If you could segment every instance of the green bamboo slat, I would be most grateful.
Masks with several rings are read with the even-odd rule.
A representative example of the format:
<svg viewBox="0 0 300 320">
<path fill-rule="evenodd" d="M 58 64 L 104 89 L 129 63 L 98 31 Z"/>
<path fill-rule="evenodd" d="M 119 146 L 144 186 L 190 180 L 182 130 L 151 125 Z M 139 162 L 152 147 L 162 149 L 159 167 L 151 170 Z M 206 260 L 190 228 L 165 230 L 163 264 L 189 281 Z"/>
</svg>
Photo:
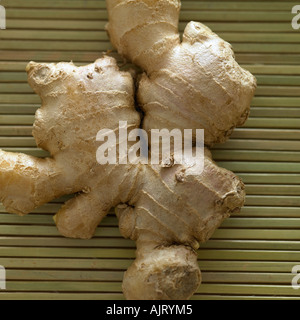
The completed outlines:
<svg viewBox="0 0 300 320">
<path fill-rule="evenodd" d="M 290 97 L 294 97 L 300 96 L 300 92 L 299 88 L 290 86 L 264 86 L 262 85 L 258 87 L 256 92 L 256 96 L 269 96 L 276 97 L 274 96 L 282 97 L 286 96 Z"/>
<path fill-rule="evenodd" d="M 34 138 L 30 137 L 0 137 L 0 146 L 3 147 L 13 147 L 17 146 L 34 147 L 36 146 L 36 142 L 35 142 Z"/>
<path fill-rule="evenodd" d="M 130 249 L 126 248 L 121 249 L 115 248 L 84 248 L 84 251 L 80 248 L 43 248 L 27 247 L 25 251 L 24 248 L 18 247 L 2 247 L 0 250 L 0 256 L 7 257 L 47 257 L 70 258 L 117 258 L 134 259 L 135 249 Z"/>
<path fill-rule="evenodd" d="M 241 209 L 241 213 L 238 215 L 245 217 L 268 217 L 272 218 L 275 217 L 292 218 L 294 217 L 299 218 L 300 216 L 300 211 L 298 207 L 283 207 L 279 206 L 275 207 L 269 206 L 260 206 L 262 207 L 254 206 L 246 206 Z"/>
<path fill-rule="evenodd" d="M 40 106 L 28 104 L 0 104 L 0 114 L 25 114 L 34 115 L 36 111 Z"/>
<path fill-rule="evenodd" d="M 240 229 L 218 229 L 211 238 L 214 239 L 247 239 L 274 240 L 278 239 L 285 240 L 298 240 L 300 236 L 300 230 L 264 230 L 254 229 L 256 230 L 248 229 L 244 229 L 238 230 Z"/>
<path fill-rule="evenodd" d="M 42 1 L 38 0 L 28 0 L 25 2 L 18 0 L 3 0 L 2 3 L 7 8 L 48 8 L 46 9 L 53 8 L 59 9 L 63 8 L 86 9 L 105 9 L 106 5 L 104 1 L 92 0 L 68 0 L 64 1 L 56 0 L 51 1 L 47 0 Z M 276 6 L 279 10 L 282 6 Z"/>
<path fill-rule="evenodd" d="M 262 75 L 260 74 L 255 76 L 259 85 L 280 85 L 287 86 L 285 85 L 292 86 L 299 86 L 300 84 L 300 76 L 290 75 Z M 295 72 L 295 70 L 292 71 Z M 278 69 L 277 72 L 278 74 Z"/>
<path fill-rule="evenodd" d="M 34 121 L 35 120 L 33 115 L 0 115 L 0 125 L 32 125 Z M 1 98 L 2 94 L 1 96 L 0 94 L 0 100 Z"/>
<path fill-rule="evenodd" d="M 88 259 L 84 258 L 59 258 L 55 257 L 49 258 L 42 258 L 41 256 L 37 256 L 32 258 L 20 257 L 1 257 L 0 260 L 1 265 L 6 266 L 7 269 L 12 268 L 40 269 L 73 270 L 124 270 L 128 268 L 131 264 L 133 260 L 120 258 L 116 259 L 100 259 L 92 258 Z M 286 262 L 281 269 L 284 271 L 287 267 Z M 264 264 L 262 262 L 262 267 Z"/>
<path fill-rule="evenodd" d="M 300 184 L 300 174 L 294 174 L 290 173 L 284 174 L 277 173 L 279 174 L 269 173 L 239 173 L 239 177 L 246 183 L 259 184 L 257 183 L 266 184 Z"/>
<path fill-rule="evenodd" d="M 60 236 L 59 232 L 58 231 L 55 226 L 40 226 L 24 225 L 26 226 L 20 225 L 1 225 L 0 228 L 0 232 L 2 236 L 18 235 L 19 236 L 29 236 L 33 234 L 36 236 Z M 117 230 L 113 229 L 115 235 Z M 110 229 L 108 229 L 108 231 L 113 231 Z"/>
<path fill-rule="evenodd" d="M 13 93 L 11 94 L 18 93 L 34 93 L 34 92 L 29 85 L 30 84 L 24 83 L 0 83 L 0 94 L 3 93 Z"/>
<path fill-rule="evenodd" d="M 231 21 L 242 22 L 262 22 L 260 21 L 269 22 L 291 22 L 291 15 L 289 11 L 285 12 L 280 12 L 268 11 L 264 12 L 260 11 L 232 11 L 228 10 L 224 11 L 208 11 L 204 10 L 198 11 L 191 11 L 187 10 L 181 12 L 180 19 L 182 21 L 198 21 L 205 22 L 210 21 L 208 22 L 217 21 L 215 22 L 224 21 L 228 21 L 233 22 Z"/>
<path fill-rule="evenodd" d="M 300 53 L 300 45 L 292 44 L 279 44 L 269 43 L 265 44 L 261 43 L 231 43 L 235 52 L 240 53 L 271 53 L 289 53 L 293 54 L 296 53 Z"/>
<path fill-rule="evenodd" d="M 251 184 L 253 185 L 248 185 L 246 186 L 246 190 L 247 194 L 252 195 L 250 194 L 270 195 L 300 195 L 300 185 L 257 185 Z"/>
<path fill-rule="evenodd" d="M 263 43 L 261 44 L 268 43 L 274 43 L 278 44 L 283 43 L 299 43 L 299 35 L 296 33 L 289 33 L 291 34 L 283 33 L 256 33 L 234 32 L 218 32 L 218 35 L 224 39 L 225 40 L 231 43 L 236 43 L 240 42 L 245 43 Z"/>
<path fill-rule="evenodd" d="M 101 57 L 101 52 L 90 52 L 86 51 L 82 52 L 75 52 L 61 51 L 57 52 L 55 51 L 51 52 L 47 51 L 35 51 L 29 50 L 25 51 L 9 50 L 0 50 L 1 61 L 10 61 L 14 60 L 19 61 L 26 61 L 27 63 L 32 60 L 38 62 L 53 62 L 70 61 L 85 62 L 89 63 Z"/>
<path fill-rule="evenodd" d="M 231 160 L 234 161 L 247 161 L 251 160 L 256 161 L 283 161 L 281 162 L 291 161 L 293 162 L 300 161 L 300 153 L 293 151 L 288 152 L 284 151 L 268 151 L 246 150 L 213 150 L 212 153 L 214 160 L 219 161 Z"/>
<path fill-rule="evenodd" d="M 200 260 L 223 260 L 225 256 L 227 260 L 248 260 L 277 261 L 275 260 L 282 261 L 300 261 L 300 255 L 299 251 L 282 251 L 276 250 L 278 251 L 256 250 L 222 250 L 212 249 L 210 250 L 200 250 L 198 255 Z"/>
<path fill-rule="evenodd" d="M 237 149 L 241 150 L 245 149 L 250 150 L 274 150 L 288 151 L 292 150 L 295 151 L 299 151 L 300 149 L 300 142 L 295 140 L 296 141 L 292 140 L 291 141 L 287 140 L 256 140 L 244 139 L 246 140 L 240 139 L 232 139 L 223 144 L 219 144 L 214 146 L 214 149 L 226 149 L 228 150 L 233 149 Z M 299 122 L 300 124 L 300 120 L 299 118 Z"/>
<path fill-rule="evenodd" d="M 299 292 L 293 289 L 291 285 L 283 286 L 285 285 L 255 285 L 219 284 L 204 284 L 199 287 L 197 292 L 204 294 L 248 294 L 263 295 L 267 294 L 276 295 L 282 295 L 299 296 Z"/>
<path fill-rule="evenodd" d="M 257 65 L 243 65 L 244 68 L 257 75 L 272 75 L 270 78 L 274 77 L 276 79 L 281 76 L 284 75 L 299 75 L 300 73 L 300 66 L 294 65 L 265 65 L 255 64 Z"/>
<path fill-rule="evenodd" d="M 107 32 L 103 31 L 60 31 L 38 30 L 10 30 L 8 29 L 0 35 L 1 40 L 7 39 L 8 40 L 45 40 L 50 41 L 48 40 L 53 40 L 82 41 L 105 41 L 110 42 L 108 37 Z"/>
<path fill-rule="evenodd" d="M 92 52 L 94 51 L 99 52 L 110 50 L 112 49 L 112 45 L 108 42 L 86 41 L 73 42 L 69 41 L 53 41 L 49 40 L 48 42 L 36 40 L 12 40 L 14 41 L 6 40 L 1 40 L 0 45 L 0 50 L 17 50 L 21 48 L 24 50 L 37 50 L 60 51 L 85 51 L 87 50 Z"/>
<path fill-rule="evenodd" d="M 230 283 L 235 284 L 233 283 L 242 284 L 269 284 L 290 285 L 292 277 L 290 273 L 256 273 L 255 275 L 252 273 L 238 273 L 236 272 L 232 273 L 228 272 L 224 273 L 218 272 L 202 272 L 202 284 L 215 283 Z"/>
<path fill-rule="evenodd" d="M 201 245 L 200 249 L 241 249 L 264 250 L 271 250 L 275 248 L 278 250 L 300 250 L 300 241 L 291 241 L 273 240 L 275 241 L 269 240 L 238 240 L 211 240 Z"/>
<path fill-rule="evenodd" d="M 4 236 L 10 235 L 29 236 L 34 234 L 36 236 L 54 236 L 56 237 L 61 235 L 55 226 L 47 226 L 33 225 L 35 226 L 29 225 L 0 225 L 0 234 Z M 96 230 L 95 236 L 100 237 L 121 237 L 118 227 L 107 227 L 101 226 Z"/>
<path fill-rule="evenodd" d="M 27 103 L 37 104 L 40 105 L 41 103 L 41 101 L 39 96 L 35 94 L 10 94 L 2 93 L 1 95 L 0 93 L 0 98 L 2 103 L 22 103 L 20 104 Z"/>
<path fill-rule="evenodd" d="M 54 19 L 71 20 L 107 20 L 107 13 L 106 9 L 87 9 L 83 11 L 82 10 L 70 9 L 69 8 L 57 10 L 48 8 L 43 10 L 37 9 L 33 9 L 27 8 L 29 9 L 9 8 L 6 12 L 7 19 L 45 19 L 45 20 L 49 19 L 56 20 Z M 283 13 L 273 13 L 271 18 L 270 16 L 270 21 L 277 18 L 277 17 L 283 21 L 287 18 L 287 14 Z"/>
<path fill-rule="evenodd" d="M 299 54 L 292 54 L 287 53 L 283 54 L 273 53 L 238 53 L 234 56 L 236 56 L 236 60 L 241 64 L 268 64 L 272 65 L 276 64 L 287 65 L 299 65 L 300 63 L 300 59 Z"/>
<path fill-rule="evenodd" d="M 251 206 L 251 205 L 256 206 L 261 206 L 259 205 L 268 206 L 292 206 L 296 207 L 300 206 L 300 197 L 294 196 L 281 196 L 276 195 L 276 197 L 272 196 L 258 195 L 247 195 L 246 198 L 246 205 Z"/>
<path fill-rule="evenodd" d="M 267 229 L 300 229 L 300 219 L 296 218 L 256 218 L 250 217 L 252 218 L 248 218 L 240 217 L 242 218 L 235 217 L 234 218 L 228 219 L 223 222 L 221 226 L 221 228 L 252 228 L 256 229 L 260 228 Z"/>
<path fill-rule="evenodd" d="M 288 162 L 284 163 L 270 162 L 248 162 L 242 161 L 244 162 L 231 161 L 229 162 L 221 161 L 217 163 L 220 165 L 220 166 L 237 173 L 248 173 L 252 172 L 259 173 L 300 173 L 300 164 L 298 163 L 292 163 Z"/>
<path fill-rule="evenodd" d="M 67 281 L 69 282 L 61 281 L 6 281 L 6 291 L 20 291 L 24 292 L 29 291 L 45 291 L 68 292 L 72 291 L 87 292 L 117 292 L 121 293 L 122 291 L 121 286 L 121 282 L 95 282 L 97 281 L 92 282 L 88 281 L 89 282 L 75 282 Z"/>
<path fill-rule="evenodd" d="M 121 238 L 95 238 L 91 240 L 85 241 L 79 239 L 75 239 L 55 238 L 39 237 L 38 244 L 36 237 L 13 237 L 0 237 L 0 245 L 7 246 L 16 246 L 23 247 L 24 251 L 28 247 L 71 247 L 82 248 L 83 251 L 85 248 L 89 248 L 93 247 L 98 248 L 131 248 L 135 249 L 135 244 L 133 241 Z M 282 248 L 286 249 L 284 250 L 289 250 L 291 246 L 287 246 Z"/>
<path fill-rule="evenodd" d="M 16 83 L 27 82 L 27 75 L 25 71 L 23 72 L 1 72 L 0 75 L 0 82 L 7 82 L 5 83 L 11 82 Z"/>
<path fill-rule="evenodd" d="M 7 270 L 6 274 L 6 278 L 9 283 L 12 279 L 13 281 L 20 280 L 29 280 L 40 281 L 38 280 L 47 281 L 76 281 L 81 282 L 88 281 L 93 282 L 106 281 L 122 281 L 124 272 L 120 271 L 69 271 L 59 270 L 61 271 L 53 270 L 24 270 Z"/>
<path fill-rule="evenodd" d="M 4 72 L 4 74 L 7 73 L 2 71 L 4 71 L 15 72 L 20 74 L 21 73 L 25 75 L 26 75 L 25 69 L 28 62 L 24 61 L 25 62 L 9 61 L 2 61 L 2 54 L 1 52 L 0 69 L 1 72 L 0 77 Z"/>
<path fill-rule="evenodd" d="M 43 20 L 43 23 L 41 25 L 41 20 L 16 19 L 10 19 L 10 17 L 7 17 L 7 29 L 11 30 L 12 29 L 19 29 L 23 30 L 27 29 L 40 31 L 41 29 L 48 30 L 73 30 L 84 31 L 88 30 L 97 31 L 104 31 L 105 29 L 106 21 L 96 20 L 62 20 L 58 19 L 50 20 Z M 285 30 L 284 25 L 285 24 L 281 24 L 281 28 L 280 26 L 276 27 L 279 28 L 283 31 Z"/>
<path fill-rule="evenodd" d="M 32 126 L 4 126 L 0 125 L 0 136 L 6 136 L 10 137 L 13 136 L 32 136 Z"/>
<path fill-rule="evenodd" d="M 26 292 L 26 300 L 31 300 L 35 301 L 38 300 L 45 300 L 49 301 L 54 300 L 63 300 L 61 301 L 70 300 L 89 300 L 87 301 L 94 300 L 111 300 L 115 301 L 122 300 L 126 300 L 122 294 L 114 293 L 81 293 L 83 292 L 77 293 L 60 293 L 54 292 L 56 293 L 32 292 Z M 0 300 L 24 300 L 25 294 L 17 292 L 9 293 L 0 292 Z"/>
<path fill-rule="evenodd" d="M 280 118 L 300 118 L 300 108 L 287 108 L 273 107 L 275 108 L 269 107 L 252 107 L 250 113 L 251 111 L 251 118 L 259 117 L 262 118 L 275 118 L 273 117 Z"/>
<path fill-rule="evenodd" d="M 281 140 L 300 140 L 300 130 L 294 129 L 273 129 L 257 128 L 253 129 L 249 128 L 236 128 L 231 136 L 231 139 L 241 139 L 245 138 L 250 139 L 260 139 Z"/>
<path fill-rule="evenodd" d="M 291 7 L 297 4 L 297 2 L 288 1 L 278 2 L 273 2 L 270 7 L 270 2 L 266 1 L 234 1 L 208 1 L 210 2 L 202 1 L 187 1 L 183 0 L 182 3 L 182 10 L 190 9 L 197 10 L 220 10 L 251 11 L 287 11 Z"/>
<path fill-rule="evenodd" d="M 254 97 L 252 104 L 253 107 L 279 107 L 300 107 L 300 100 L 299 98 L 291 97 Z"/>
</svg>

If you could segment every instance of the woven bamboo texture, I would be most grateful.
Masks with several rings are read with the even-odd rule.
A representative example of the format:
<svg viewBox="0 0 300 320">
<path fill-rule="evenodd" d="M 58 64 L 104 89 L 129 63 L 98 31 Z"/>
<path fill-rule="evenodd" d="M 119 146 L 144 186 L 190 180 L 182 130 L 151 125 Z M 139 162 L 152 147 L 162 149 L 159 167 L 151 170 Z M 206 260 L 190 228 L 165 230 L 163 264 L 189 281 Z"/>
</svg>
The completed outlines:
<svg viewBox="0 0 300 320">
<path fill-rule="evenodd" d="M 241 177 L 246 184 L 247 194 L 246 204 L 241 213 L 228 219 L 206 244 L 199 249 L 199 264 L 203 274 L 203 283 L 192 299 L 196 300 L 213 299 L 300 299 L 300 291 L 291 287 L 293 265 L 300 265 L 300 30 L 294 30 L 291 25 L 292 15 L 291 8 L 298 3 L 287 1 L 225 1 L 203 1 L 183 0 L 180 22 L 181 32 L 189 20 L 202 21 L 234 46 L 237 61 L 257 77 L 258 87 L 252 106 L 251 116 L 243 128 L 236 129 L 228 143 L 216 146 L 213 151 L 214 158 L 220 165 L 233 171 Z M 66 199 L 66 196 L 42 207 L 26 217 L 10 216 L 0 204 L 0 264 L 6 268 L 7 275 L 6 290 L 0 290 L 0 299 L 124 299 L 120 288 L 124 270 L 134 261 L 135 243 L 122 238 L 119 232 L 116 219 L 112 213 L 106 218 L 98 229 L 95 238 L 89 241 L 66 239 L 59 235 L 52 218 Z M 31 60 L 42 62 L 72 61 L 79 65 L 92 62 L 107 50 L 112 49 L 104 28 L 107 21 L 105 0 L 4 0 L 0 3 L 6 8 L 7 20 L 7 30 L 0 30 L 0 146 L 3 150 L 22 152 L 37 156 L 46 156 L 45 152 L 36 148 L 31 133 L 35 110 L 40 106 L 40 99 L 33 92 L 26 81 L 25 65 Z"/>
</svg>

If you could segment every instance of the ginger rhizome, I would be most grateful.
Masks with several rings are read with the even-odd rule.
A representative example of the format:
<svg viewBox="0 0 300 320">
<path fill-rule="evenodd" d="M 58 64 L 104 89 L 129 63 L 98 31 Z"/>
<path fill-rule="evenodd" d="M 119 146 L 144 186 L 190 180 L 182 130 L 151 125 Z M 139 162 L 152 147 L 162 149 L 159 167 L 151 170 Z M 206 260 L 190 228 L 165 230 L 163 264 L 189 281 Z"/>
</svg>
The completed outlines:
<svg viewBox="0 0 300 320">
<path fill-rule="evenodd" d="M 137 78 L 137 101 L 144 113 L 144 119 L 136 108 L 134 80 L 129 72 L 121 72 L 114 59 L 106 56 L 87 66 L 77 67 L 71 63 L 46 64 L 30 62 L 26 68 L 30 85 L 41 98 L 42 106 L 36 113 L 33 135 L 39 148 L 49 151 L 50 156 L 42 159 L 22 154 L 0 151 L 0 199 L 8 212 L 23 215 L 56 198 L 68 194 L 77 194 L 72 199 L 66 202 L 55 216 L 55 222 L 61 234 L 67 237 L 87 239 L 91 238 L 100 222 L 112 208 L 116 208 L 121 234 L 137 242 L 136 259 L 124 275 L 123 289 L 126 299 L 189 299 L 201 284 L 201 275 L 197 261 L 197 250 L 200 244 L 208 240 L 224 219 L 239 211 L 245 200 L 244 186 L 241 180 L 231 172 L 216 165 L 209 150 L 205 147 L 204 160 L 204 170 L 197 162 L 192 165 L 188 154 L 182 165 L 174 163 L 172 156 L 157 165 L 136 163 L 98 164 L 96 155 L 99 145 L 96 134 L 103 128 L 114 131 L 118 139 L 120 121 L 127 121 L 128 130 L 142 128 L 149 133 L 153 129 L 195 129 L 205 129 L 205 146 L 225 141 L 236 126 L 243 124 L 247 118 L 255 86 L 255 78 L 235 62 L 230 46 L 202 24 L 191 22 L 186 28 L 181 43 L 178 28 L 180 2 L 173 0 L 107 0 L 109 19 L 108 29 L 112 42 L 121 54 L 144 70 L 143 76 Z M 128 149 L 135 143 L 128 141 Z"/>
<path fill-rule="evenodd" d="M 106 0 L 109 16 L 109 23 L 107 27 L 111 42 L 122 56 L 131 61 L 145 71 L 139 83 L 138 96 L 139 105 L 146 112 L 142 127 L 148 131 L 155 128 L 180 129 L 205 129 L 205 141 L 206 145 L 223 142 L 229 137 L 235 127 L 240 126 L 245 122 L 249 114 L 250 105 L 256 85 L 255 78 L 247 71 L 241 68 L 234 59 L 234 55 L 230 45 L 219 37 L 203 24 L 196 22 L 190 22 L 185 28 L 181 42 L 178 27 L 180 8 L 180 1 L 176 0 Z"/>
<path fill-rule="evenodd" d="M 49 64 L 29 63 L 27 67 L 28 79 L 30 85 L 41 98 L 42 106 L 36 113 L 33 135 L 39 148 L 49 151 L 51 157 L 41 159 L 26 155 L 1 151 L 0 156 L 0 198 L 8 212 L 23 215 L 52 200 L 63 195 L 77 193 L 75 198 L 67 202 L 56 217 L 58 228 L 63 234 L 73 237 L 90 238 L 101 220 L 112 206 L 116 205 L 121 201 L 127 201 L 126 195 L 129 189 L 122 181 L 132 182 L 126 177 L 130 172 L 139 169 L 120 166 L 100 166 L 96 160 L 96 152 L 99 144 L 96 140 L 96 135 L 100 128 L 107 128 L 119 132 L 119 118 L 127 120 L 128 128 L 139 128 L 141 119 L 134 106 L 134 86 L 132 76 L 128 73 L 119 71 L 115 59 L 107 57 L 98 60 L 93 64 L 83 67 L 77 67 L 70 63 Z"/>
<path fill-rule="evenodd" d="M 256 80 L 249 72 L 241 68 L 235 60 L 231 45 L 220 38 L 207 27 L 197 22 L 190 22 L 186 27 L 181 40 L 178 28 L 180 8 L 181 4 L 179 0 L 106 0 L 109 17 L 107 29 L 111 42 L 122 56 L 141 68 L 144 72 L 138 83 L 137 97 L 139 106 L 144 112 L 142 127 L 148 132 L 154 129 L 182 129 L 193 129 L 193 139 L 196 143 L 196 129 L 204 129 L 206 146 L 226 141 L 235 127 L 243 125 L 248 118 L 251 102 L 256 86 Z M 167 227 L 163 237 L 159 234 L 160 241 L 156 241 L 156 251 L 148 250 L 147 244 L 141 244 L 136 235 L 125 235 L 138 242 L 137 259 L 124 276 L 123 290 L 127 299 L 179 299 L 188 298 L 201 281 L 196 271 L 195 255 L 188 251 L 180 249 L 180 244 L 188 244 L 183 238 L 176 246 L 169 246 L 165 242 L 166 237 L 171 239 L 170 232 L 176 230 L 176 234 L 191 234 L 182 221 L 191 216 L 195 207 L 202 218 L 199 225 L 193 218 L 187 225 L 196 227 L 195 240 L 201 242 L 206 241 L 224 218 L 242 206 L 244 199 L 243 184 L 232 174 L 218 168 L 206 156 L 204 172 L 197 179 L 190 181 L 188 193 L 184 192 L 185 206 L 181 208 L 168 200 L 167 206 L 155 198 L 157 207 L 161 207 L 160 215 L 155 217 L 159 222 L 152 232 L 156 233 L 163 222 Z M 212 192 L 210 197 L 204 197 L 205 192 L 197 187 L 197 181 L 206 189 Z M 169 214 L 163 221 L 165 210 L 179 216 L 174 221 Z M 155 239 L 156 235 L 149 232 L 147 242 L 152 247 L 151 237 Z M 119 215 L 122 229 L 123 220 L 127 221 L 132 215 L 126 214 L 126 219 Z M 218 215 L 217 203 L 221 205 L 223 213 Z M 190 206 L 190 202 L 195 196 L 195 206 Z M 217 191 L 224 186 L 227 192 Z M 191 241 L 188 246 L 195 249 Z M 185 266 L 179 260 L 188 262 Z"/>
</svg>

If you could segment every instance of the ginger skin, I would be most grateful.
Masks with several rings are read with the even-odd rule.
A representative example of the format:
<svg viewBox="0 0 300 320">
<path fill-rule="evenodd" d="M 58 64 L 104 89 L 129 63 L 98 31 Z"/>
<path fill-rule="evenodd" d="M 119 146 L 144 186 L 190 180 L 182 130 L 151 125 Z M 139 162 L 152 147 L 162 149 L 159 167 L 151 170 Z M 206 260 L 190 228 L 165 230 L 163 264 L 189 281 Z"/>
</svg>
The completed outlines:
<svg viewBox="0 0 300 320">
<path fill-rule="evenodd" d="M 210 153 L 206 148 L 204 166 L 204 171 L 197 165 L 190 167 L 183 165 L 146 165 L 142 164 L 114 165 L 99 165 L 96 160 L 97 143 L 96 138 L 97 132 L 104 127 L 118 131 L 119 120 L 126 120 L 131 128 L 139 128 L 141 121 L 139 113 L 135 110 L 133 102 L 133 81 L 129 73 L 119 72 L 114 59 L 105 57 L 88 66 L 78 68 L 71 64 L 44 64 L 30 63 L 27 68 L 29 83 L 42 98 L 42 107 L 37 111 L 33 134 L 39 146 L 50 152 L 51 157 L 42 159 L 22 154 L 0 151 L 0 198 L 8 212 L 24 215 L 38 207 L 62 195 L 77 193 L 77 195 L 66 203 L 55 216 L 55 221 L 59 231 L 66 237 L 88 239 L 93 236 L 96 228 L 111 209 L 115 206 L 122 235 L 137 241 L 137 259 L 125 274 L 123 288 L 126 299 L 189 299 L 201 283 L 201 276 L 197 261 L 197 250 L 201 242 L 207 241 L 214 231 L 224 219 L 234 212 L 238 212 L 243 205 L 245 195 L 243 183 L 233 173 L 219 167 L 212 161 Z"/>
<path fill-rule="evenodd" d="M 98 164 L 96 160 L 96 151 L 99 144 L 96 140 L 96 135 L 100 128 L 107 128 L 118 131 L 119 125 L 119 117 L 126 119 L 130 128 L 138 128 L 140 124 L 140 116 L 136 111 L 134 105 L 134 87 L 132 77 L 127 73 L 119 71 L 115 59 L 104 57 L 93 64 L 83 67 L 76 67 L 71 63 L 47 64 L 29 63 L 26 69 L 29 83 L 42 100 L 42 107 L 37 110 L 33 132 L 37 145 L 50 153 L 51 157 L 44 159 L 37 158 L 27 155 L 0 151 L 0 199 L 8 212 L 23 215 L 31 212 L 36 208 L 58 197 L 68 194 L 78 193 L 77 197 L 68 201 L 56 217 L 58 228 L 64 235 L 73 237 L 90 238 L 101 220 L 107 213 L 110 208 L 122 201 L 127 201 L 127 196 L 131 189 L 131 172 L 138 169 L 125 166 L 103 166 Z M 107 188 L 112 189 L 108 194 Z"/>
<path fill-rule="evenodd" d="M 137 247 L 136 259 L 124 275 L 123 290 L 126 298 L 154 300 L 161 299 L 189 299 L 201 284 L 201 275 L 198 265 L 196 251 L 202 243 L 209 239 L 225 218 L 239 211 L 245 200 L 245 192 L 243 182 L 231 172 L 218 167 L 211 157 L 209 150 L 205 149 L 204 170 L 198 165 L 172 164 L 172 159 L 166 160 L 169 165 L 133 164 L 100 165 L 95 158 L 99 144 L 96 140 L 98 131 L 105 128 L 113 130 L 118 135 L 119 121 L 127 121 L 129 130 L 142 127 L 148 132 L 152 129 L 205 129 L 205 146 L 225 141 L 236 126 L 243 124 L 247 117 L 255 86 L 255 78 L 235 62 L 230 45 L 201 24 L 194 22 L 188 23 L 181 43 L 178 31 L 180 0 L 107 0 L 109 19 L 108 31 L 114 45 L 122 55 L 146 71 L 138 82 L 138 101 L 145 114 L 143 121 L 135 108 L 134 93 L 134 83 L 130 73 L 120 72 L 114 58 L 104 57 L 85 67 L 77 67 L 70 63 L 49 64 L 29 63 L 27 70 L 29 83 L 42 100 L 42 107 L 37 111 L 33 134 L 38 146 L 50 152 L 50 157 L 41 159 L 21 154 L 0 151 L 0 198 L 8 212 L 23 215 L 56 198 L 66 194 L 78 194 L 68 201 L 55 216 L 56 227 L 66 237 L 88 239 L 93 236 L 96 228 L 111 208 L 115 207 L 122 236 L 136 241 Z"/>
<path fill-rule="evenodd" d="M 235 127 L 243 125 L 249 116 L 250 105 L 256 86 L 256 80 L 249 72 L 241 68 L 234 59 L 234 55 L 230 44 L 221 39 L 206 26 L 197 22 L 190 22 L 185 29 L 182 42 L 178 31 L 180 0 L 106 0 L 109 17 L 107 28 L 111 42 L 121 55 L 141 68 L 145 71 L 141 79 L 137 93 L 139 105 L 145 113 L 143 128 L 147 131 L 165 128 L 171 130 L 175 128 L 183 129 L 205 129 L 205 142 L 207 146 L 226 141 Z"/>
<path fill-rule="evenodd" d="M 220 38 L 207 27 L 197 22 L 190 22 L 186 27 L 181 41 L 178 29 L 179 17 L 181 4 L 179 0 L 106 0 L 109 18 L 109 22 L 106 27 L 112 43 L 121 55 L 141 68 L 144 72 L 138 83 L 137 97 L 139 106 L 145 112 L 142 126 L 148 133 L 153 129 L 182 129 L 193 129 L 193 139 L 196 143 L 195 129 L 205 129 L 205 145 L 210 146 L 227 140 L 235 127 L 243 125 L 248 118 L 251 102 L 256 86 L 256 80 L 249 72 L 241 68 L 235 60 L 231 45 Z M 206 153 L 204 172 L 187 185 L 186 178 L 175 179 L 179 174 L 170 175 L 176 182 L 176 187 L 172 184 L 167 187 L 185 199 L 182 206 L 171 197 L 154 201 L 160 207 L 160 216 L 154 215 L 153 221 L 147 224 L 144 220 L 132 217 L 132 212 L 144 211 L 142 219 L 147 219 L 152 210 L 132 208 L 125 209 L 125 217 L 118 213 L 121 230 L 127 230 L 124 235 L 137 241 L 137 259 L 124 276 L 123 291 L 128 299 L 184 299 L 190 297 L 200 283 L 200 274 L 197 270 L 196 258 L 188 248 L 197 249 L 196 243 L 206 241 L 225 218 L 234 212 L 238 212 L 244 202 L 245 194 L 243 184 L 233 174 L 218 168 Z M 178 239 L 173 243 L 182 244 L 174 247 L 171 242 L 166 242 L 166 236 L 171 232 L 176 234 Z M 136 225 L 137 234 L 128 232 L 128 223 Z M 154 193 L 158 189 L 159 181 L 153 181 Z M 198 219 L 192 215 L 194 207 L 198 213 Z M 170 168 L 165 171 L 167 177 L 174 168 Z M 185 224 L 191 228 L 195 227 L 195 233 L 189 231 Z M 165 209 L 169 212 L 166 219 L 163 213 Z M 167 228 L 161 232 L 163 221 Z M 177 188 L 180 184 L 183 188 L 181 193 Z M 167 178 L 168 184 L 173 179 Z M 145 227 L 147 232 L 142 234 Z M 184 169 L 180 173 L 189 171 Z M 164 174 L 162 169 L 160 175 Z"/>
<path fill-rule="evenodd" d="M 118 206 L 116 210 L 122 235 L 137 242 L 137 258 L 124 275 L 123 290 L 125 297 L 130 300 L 142 299 L 149 300 L 180 300 L 190 298 L 199 286 L 201 282 L 201 276 L 197 261 L 197 255 L 196 251 L 201 243 L 206 242 L 225 219 L 233 213 L 237 213 L 244 204 L 245 196 L 244 186 L 241 180 L 229 171 L 218 167 L 211 159 L 210 151 L 205 151 L 204 169 L 202 173 L 198 165 L 191 167 L 176 165 L 166 168 L 159 166 L 143 166 L 138 185 L 139 191 L 130 201 L 127 205 Z"/>
</svg>

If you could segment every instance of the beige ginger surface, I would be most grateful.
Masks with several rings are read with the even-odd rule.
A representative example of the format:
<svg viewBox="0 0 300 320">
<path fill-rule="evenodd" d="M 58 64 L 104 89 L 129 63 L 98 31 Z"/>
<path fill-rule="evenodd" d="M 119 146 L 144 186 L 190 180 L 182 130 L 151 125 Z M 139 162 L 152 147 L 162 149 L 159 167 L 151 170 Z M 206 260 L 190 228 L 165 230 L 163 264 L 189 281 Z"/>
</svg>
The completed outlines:
<svg viewBox="0 0 300 320">
<path fill-rule="evenodd" d="M 186 27 L 181 41 L 178 29 L 179 18 L 181 3 L 177 0 L 106 0 L 109 16 L 109 23 L 107 27 L 111 42 L 117 49 L 120 54 L 140 67 L 145 71 L 140 81 L 137 95 L 139 104 L 146 114 L 142 126 L 146 130 L 166 128 L 170 130 L 175 128 L 186 129 L 205 129 L 205 141 L 206 145 L 223 142 L 229 137 L 235 127 L 243 125 L 249 116 L 250 105 L 256 86 L 256 80 L 249 72 L 241 68 L 235 60 L 231 45 L 220 38 L 203 24 L 196 22 L 190 22 Z"/>
<path fill-rule="evenodd" d="M 62 195 L 76 193 L 75 197 L 67 202 L 55 216 L 57 227 L 64 236 L 87 239 L 93 236 L 97 226 L 112 207 L 116 207 L 121 233 L 137 242 L 137 259 L 125 274 L 123 286 L 124 293 L 127 299 L 185 299 L 190 298 L 201 282 L 201 275 L 198 267 L 196 250 L 201 242 L 205 242 L 226 217 L 243 207 L 245 195 L 243 183 L 233 173 L 219 167 L 212 161 L 210 153 L 206 148 L 204 171 L 198 166 L 172 165 L 100 165 L 96 160 L 97 143 L 96 136 L 100 129 L 109 128 L 118 134 L 119 121 L 127 121 L 129 129 L 142 127 L 148 131 L 156 128 L 205 129 L 205 144 L 209 145 L 226 139 L 234 127 L 241 124 L 246 120 L 255 86 L 255 79 L 235 63 L 230 46 L 201 24 L 191 22 L 187 27 L 181 44 L 177 28 L 180 5 L 178 1 L 107 1 L 110 23 L 108 29 L 113 43 L 121 53 L 146 71 L 140 80 L 137 96 L 145 115 L 142 124 L 140 115 L 135 109 L 133 79 L 129 73 L 119 71 L 114 59 L 105 57 L 88 66 L 78 68 L 71 63 L 47 64 L 30 63 L 27 68 L 29 84 L 42 99 L 42 107 L 37 111 L 33 134 L 38 146 L 50 152 L 51 157 L 44 159 L 0 151 L 0 198 L 8 211 L 22 215 Z"/>
</svg>

